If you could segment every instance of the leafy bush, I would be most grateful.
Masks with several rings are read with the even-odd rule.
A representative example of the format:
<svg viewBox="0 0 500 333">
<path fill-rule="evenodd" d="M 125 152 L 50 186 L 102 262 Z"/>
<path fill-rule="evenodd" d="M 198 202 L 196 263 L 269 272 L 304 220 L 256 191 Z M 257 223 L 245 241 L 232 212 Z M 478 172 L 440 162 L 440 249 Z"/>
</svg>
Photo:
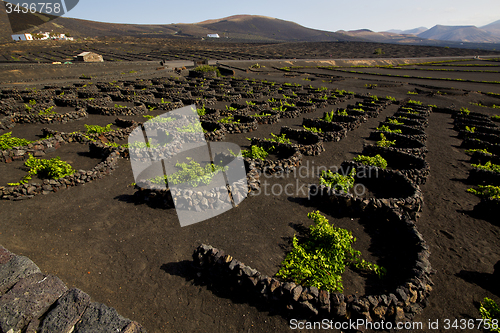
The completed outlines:
<svg viewBox="0 0 500 333">
<path fill-rule="evenodd" d="M 86 133 L 89 134 L 99 134 L 108 132 L 112 131 L 111 127 L 112 123 L 108 124 L 104 127 L 97 125 L 89 125 L 85 124 L 84 126 L 85 126 L 87 130 Z"/>
<path fill-rule="evenodd" d="M 196 110 L 198 115 L 201 116 L 202 116 L 206 115 L 206 111 L 205 106 L 204 104 L 201 108 L 197 108 Z"/>
<path fill-rule="evenodd" d="M 475 152 L 478 151 L 476 152 L 481 152 L 485 154 L 490 155 L 490 156 L 493 155 L 493 154 L 489 152 L 485 149 L 467 149 L 469 150 L 465 150 L 465 153 L 469 155 L 471 155 Z"/>
<path fill-rule="evenodd" d="M 490 163 L 492 162 L 490 161 L 487 162 L 487 163 L 483 165 L 479 164 L 472 164 L 471 163 L 472 167 L 479 169 L 496 172 L 496 173 L 500 173 L 500 165 Z"/>
<path fill-rule="evenodd" d="M 186 125 L 180 128 L 176 126 L 176 130 L 181 133 L 199 133 L 204 132 L 204 128 L 203 130 L 201 123 L 197 122 L 195 123 L 193 125 L 193 123 Z"/>
<path fill-rule="evenodd" d="M 386 98 L 392 102 L 396 102 L 396 98 L 390 96 L 386 96 Z"/>
<path fill-rule="evenodd" d="M 60 157 L 56 157 L 49 160 L 36 158 L 29 154 L 29 158 L 25 161 L 25 165 L 29 168 L 28 174 L 21 179 L 18 183 L 9 183 L 10 186 L 14 186 L 27 183 L 28 181 L 32 179 L 32 176 L 37 175 L 42 178 L 57 179 L 70 175 L 76 172 L 71 165 L 66 162 L 60 160 Z"/>
<path fill-rule="evenodd" d="M 343 175 L 339 173 L 334 173 L 330 170 L 326 171 L 322 171 L 320 178 L 320 184 L 324 185 L 338 191 L 342 192 L 346 192 L 354 187 L 354 181 L 355 183 L 354 175 L 356 174 L 356 170 L 352 169 L 348 175 Z"/>
<path fill-rule="evenodd" d="M 278 136 L 273 133 L 271 133 L 272 138 L 266 138 L 263 140 L 267 141 L 281 143 L 290 144 L 292 143 L 289 138 L 284 137 L 287 135 L 283 134 L 279 136 Z"/>
<path fill-rule="evenodd" d="M 216 67 L 207 65 L 202 65 L 195 68 L 194 71 L 201 72 L 205 72 L 216 71 L 217 73 L 218 69 Z"/>
<path fill-rule="evenodd" d="M 1 135 L 0 136 L 0 149 L 2 150 L 6 150 L 11 149 L 14 147 L 21 147 L 26 146 L 31 143 L 33 142 L 22 138 L 12 137 L 12 132 L 8 132 Z"/>
<path fill-rule="evenodd" d="M 382 169 L 386 169 L 387 165 L 387 161 L 379 154 L 378 154 L 374 157 L 372 157 L 364 155 L 360 155 L 354 158 L 353 157 L 353 161 L 363 163 L 361 164 L 367 165 L 374 166 L 378 167 Z"/>
<path fill-rule="evenodd" d="M 408 91 L 407 94 L 410 95 L 418 95 L 418 92 Z"/>
<path fill-rule="evenodd" d="M 385 135 L 382 132 L 380 135 L 380 139 L 381 140 L 377 141 L 377 146 L 382 147 L 388 147 L 393 146 L 396 144 L 396 140 L 391 141 L 386 139 Z"/>
<path fill-rule="evenodd" d="M 269 154 L 270 152 L 274 150 L 274 147 L 270 148 L 272 149 L 267 150 L 259 146 L 253 145 L 252 145 L 249 150 L 242 150 L 241 153 L 243 157 L 247 158 L 264 160 Z"/>
<path fill-rule="evenodd" d="M 344 116 L 348 116 L 348 114 L 346 110 L 344 108 L 343 110 L 339 109 L 337 112 L 337 115 Z"/>
<path fill-rule="evenodd" d="M 345 271 L 346 266 L 350 266 L 362 270 L 372 272 L 382 277 L 385 273 L 385 269 L 361 259 L 361 253 L 353 249 L 352 245 L 356 240 L 348 230 L 332 226 L 325 216 L 321 215 L 319 211 L 308 213 L 308 218 L 314 221 L 314 225 L 310 227 L 310 234 L 307 240 L 300 244 L 296 236 L 293 239 L 293 249 L 286 257 L 281 266 L 282 266 L 276 276 L 284 279 L 291 280 L 300 285 L 305 286 L 313 286 L 319 289 L 334 292 L 343 292 L 342 275 Z"/>
<path fill-rule="evenodd" d="M 305 126 L 302 127 L 306 130 L 309 131 L 310 131 L 314 133 L 323 133 L 323 131 L 320 127 L 319 129 L 314 127 L 309 128 Z"/>
<path fill-rule="evenodd" d="M 410 100 L 406 103 L 409 104 L 422 105 L 422 103 L 423 102 L 414 100 Z"/>
<path fill-rule="evenodd" d="M 38 115 L 45 115 L 56 114 L 56 111 L 53 111 L 54 106 L 52 106 L 44 110 L 39 111 Z"/>
<path fill-rule="evenodd" d="M 484 322 L 484 328 L 488 329 L 493 332 L 500 332 L 499 322 L 500 320 L 500 309 L 498 305 L 493 300 L 486 297 L 483 301 L 480 306 L 479 311 Z"/>
<path fill-rule="evenodd" d="M 400 125 L 404 125 L 404 123 L 402 122 L 400 122 L 396 119 L 388 119 L 388 122 L 391 124 Z"/>
<path fill-rule="evenodd" d="M 490 117 L 492 118 L 490 119 L 495 120 L 500 120 L 500 115 L 495 115 Z"/>
<path fill-rule="evenodd" d="M 470 114 L 470 110 L 468 108 L 462 107 L 460 110 L 460 114 L 464 115 L 468 115 Z"/>
<path fill-rule="evenodd" d="M 227 124 L 239 124 L 240 122 L 240 120 L 237 120 L 235 121 L 233 116 L 229 116 L 224 118 L 223 118 L 219 120 L 220 123 Z"/>
<path fill-rule="evenodd" d="M 466 126 L 466 131 L 471 133 L 475 133 L 475 127 L 472 127 Z"/>
<path fill-rule="evenodd" d="M 328 122 L 332 122 L 333 118 L 335 114 L 336 113 L 332 110 L 331 112 L 326 112 L 323 119 L 324 120 Z"/>
<path fill-rule="evenodd" d="M 128 107 L 123 105 L 117 104 L 115 104 L 114 107 L 117 108 L 126 108 Z"/>
<path fill-rule="evenodd" d="M 403 132 L 399 129 L 391 130 L 388 125 L 385 125 L 381 126 L 375 129 L 378 131 L 386 132 L 391 133 L 397 133 L 401 134 Z"/>
<path fill-rule="evenodd" d="M 467 192 L 474 194 L 480 197 L 487 198 L 497 199 L 500 200 L 500 186 L 486 185 L 478 185 L 479 189 L 480 190 L 477 190 L 473 188 L 468 189 Z"/>
<path fill-rule="evenodd" d="M 191 162 L 187 163 L 181 163 L 177 162 L 175 166 L 181 170 L 166 176 L 160 176 L 150 179 L 151 182 L 155 184 L 169 184 L 174 185 L 187 183 L 195 188 L 201 184 L 208 185 L 212 181 L 213 177 L 219 173 L 227 170 L 227 165 L 226 167 L 215 165 L 212 163 L 208 164 L 203 167 L 191 158 L 186 158 Z"/>
</svg>

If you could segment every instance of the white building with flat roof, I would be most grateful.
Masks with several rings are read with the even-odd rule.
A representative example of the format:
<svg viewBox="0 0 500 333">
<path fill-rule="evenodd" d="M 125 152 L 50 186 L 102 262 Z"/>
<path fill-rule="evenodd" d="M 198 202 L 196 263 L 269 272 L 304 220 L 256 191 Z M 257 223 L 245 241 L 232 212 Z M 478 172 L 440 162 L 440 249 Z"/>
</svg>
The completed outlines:
<svg viewBox="0 0 500 333">
<path fill-rule="evenodd" d="M 207 37 L 212 38 L 220 38 L 219 34 L 207 34 Z"/>
<path fill-rule="evenodd" d="M 15 41 L 22 41 L 33 40 L 33 36 L 31 34 L 27 33 L 23 34 L 15 34 L 11 35 L 12 39 Z"/>
</svg>

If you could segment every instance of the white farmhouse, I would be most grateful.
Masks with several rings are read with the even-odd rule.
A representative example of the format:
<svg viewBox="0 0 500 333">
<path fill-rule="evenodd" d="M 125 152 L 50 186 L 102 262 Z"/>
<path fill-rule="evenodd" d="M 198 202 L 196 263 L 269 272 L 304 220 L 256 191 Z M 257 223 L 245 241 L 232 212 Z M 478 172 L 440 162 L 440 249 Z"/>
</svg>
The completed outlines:
<svg viewBox="0 0 500 333">
<path fill-rule="evenodd" d="M 27 33 L 23 34 L 15 34 L 11 35 L 12 39 L 15 41 L 22 41 L 33 40 L 33 36 L 31 34 Z"/>
<path fill-rule="evenodd" d="M 219 34 L 207 34 L 207 37 L 212 38 L 220 38 Z"/>
</svg>

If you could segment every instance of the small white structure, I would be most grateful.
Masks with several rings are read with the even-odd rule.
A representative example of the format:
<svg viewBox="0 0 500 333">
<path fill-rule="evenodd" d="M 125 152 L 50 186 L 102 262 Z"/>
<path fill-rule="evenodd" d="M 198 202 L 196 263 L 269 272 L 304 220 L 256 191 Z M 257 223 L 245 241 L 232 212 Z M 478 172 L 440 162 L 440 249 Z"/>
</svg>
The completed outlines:
<svg viewBox="0 0 500 333">
<path fill-rule="evenodd" d="M 74 57 L 76 61 L 91 62 L 103 62 L 103 56 L 92 52 L 83 52 Z"/>
<path fill-rule="evenodd" d="M 15 34 L 11 35 L 12 39 L 15 41 L 21 41 L 33 40 L 33 36 L 31 34 L 27 33 L 23 34 Z"/>
<path fill-rule="evenodd" d="M 219 34 L 207 34 L 207 37 L 212 38 L 220 38 Z"/>
</svg>

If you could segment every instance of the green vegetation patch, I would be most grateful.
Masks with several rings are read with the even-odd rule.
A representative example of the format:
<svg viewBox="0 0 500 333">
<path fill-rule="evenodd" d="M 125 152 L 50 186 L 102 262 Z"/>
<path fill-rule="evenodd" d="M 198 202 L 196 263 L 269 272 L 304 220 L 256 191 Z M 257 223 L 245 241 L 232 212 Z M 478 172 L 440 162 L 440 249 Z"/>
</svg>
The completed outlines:
<svg viewBox="0 0 500 333">
<path fill-rule="evenodd" d="M 374 166 L 378 167 L 382 169 L 386 169 L 387 165 L 387 161 L 379 154 L 375 155 L 377 156 L 372 157 L 364 155 L 360 155 L 352 159 L 354 160 L 352 161 L 359 162 L 365 165 Z"/>
<path fill-rule="evenodd" d="M 319 289 L 334 292 L 343 292 L 342 276 L 347 266 L 353 267 L 361 270 L 374 273 L 380 276 L 385 275 L 386 271 L 383 267 L 368 262 L 361 258 L 361 252 L 353 249 L 352 245 L 356 240 L 350 231 L 331 225 L 325 216 L 321 215 L 319 211 L 308 213 L 308 217 L 315 223 L 310 228 L 310 234 L 307 240 L 299 244 L 297 237 L 293 237 L 293 250 L 286 257 L 281 266 L 282 266 L 276 276 L 287 280 L 291 280 L 300 285 L 305 286 L 313 286 Z"/>
<path fill-rule="evenodd" d="M 28 174 L 21 179 L 18 183 L 9 183 L 10 186 L 15 186 L 26 183 L 33 178 L 31 177 L 37 175 L 41 178 L 47 179 L 58 179 L 72 174 L 76 172 L 71 165 L 64 161 L 60 160 L 60 157 L 56 157 L 49 160 L 36 158 L 29 154 L 29 158 L 25 162 L 25 166 L 29 168 Z"/>
</svg>

